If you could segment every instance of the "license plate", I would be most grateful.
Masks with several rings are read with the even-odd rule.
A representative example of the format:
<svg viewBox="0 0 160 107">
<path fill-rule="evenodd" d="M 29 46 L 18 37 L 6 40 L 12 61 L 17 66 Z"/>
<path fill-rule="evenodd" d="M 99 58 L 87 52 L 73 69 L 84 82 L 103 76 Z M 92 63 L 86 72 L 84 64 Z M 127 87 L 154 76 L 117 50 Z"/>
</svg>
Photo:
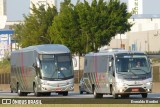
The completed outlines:
<svg viewBox="0 0 160 107">
<path fill-rule="evenodd" d="M 61 88 L 56 88 L 56 91 L 61 91 Z"/>
<path fill-rule="evenodd" d="M 138 92 L 140 90 L 138 88 L 134 88 L 133 87 L 132 92 Z"/>
</svg>

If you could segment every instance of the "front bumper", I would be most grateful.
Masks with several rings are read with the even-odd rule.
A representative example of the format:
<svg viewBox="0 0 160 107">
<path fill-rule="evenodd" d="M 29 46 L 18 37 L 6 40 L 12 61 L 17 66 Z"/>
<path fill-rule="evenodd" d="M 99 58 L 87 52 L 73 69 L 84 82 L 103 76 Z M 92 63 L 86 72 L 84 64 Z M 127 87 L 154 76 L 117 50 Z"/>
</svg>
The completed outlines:
<svg viewBox="0 0 160 107">
<path fill-rule="evenodd" d="M 39 89 L 39 92 L 55 92 L 68 91 L 73 91 L 74 90 L 74 86 L 71 84 L 64 86 L 54 87 L 50 85 L 41 85 Z"/>
<path fill-rule="evenodd" d="M 147 85 L 149 84 L 123 84 L 121 85 L 117 84 L 116 86 L 115 93 L 120 94 L 126 93 L 127 94 L 134 94 L 147 93 L 151 93 L 152 91 L 152 84 Z"/>
</svg>

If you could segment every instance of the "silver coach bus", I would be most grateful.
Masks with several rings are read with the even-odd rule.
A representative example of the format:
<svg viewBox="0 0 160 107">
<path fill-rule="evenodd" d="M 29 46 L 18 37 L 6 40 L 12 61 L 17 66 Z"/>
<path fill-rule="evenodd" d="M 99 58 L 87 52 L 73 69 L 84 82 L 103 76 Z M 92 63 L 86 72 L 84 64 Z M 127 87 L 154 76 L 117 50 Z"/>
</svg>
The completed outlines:
<svg viewBox="0 0 160 107">
<path fill-rule="evenodd" d="M 106 50 L 96 53 L 90 53 L 85 55 L 84 70 L 84 75 L 83 73 L 84 78 L 84 82 L 85 86 L 84 87 L 87 92 L 93 93 L 95 98 L 102 98 L 104 93 L 105 94 L 112 94 L 114 98 L 118 98 L 119 94 L 123 98 L 127 98 L 130 96 L 128 95 L 137 94 L 141 94 L 143 98 L 146 98 L 148 94 L 152 91 L 152 77 L 150 61 L 147 56 L 147 55 L 141 52 L 139 52 L 123 50 L 117 49 L 119 50 L 115 50 L 111 49 L 113 50 Z"/>
<path fill-rule="evenodd" d="M 72 57 L 70 51 L 66 46 L 57 44 L 45 44 L 47 45 L 42 45 L 32 46 L 15 51 L 14 50 L 11 54 L 11 82 L 10 84 L 11 92 L 17 92 L 19 96 L 25 96 L 29 93 L 30 93 L 34 92 L 35 96 L 45 95 L 49 95 L 52 93 L 50 92 L 55 92 L 59 94 L 63 94 L 63 96 L 67 96 L 68 95 L 68 91 L 73 91 L 74 89 L 74 77 L 72 63 Z"/>
</svg>

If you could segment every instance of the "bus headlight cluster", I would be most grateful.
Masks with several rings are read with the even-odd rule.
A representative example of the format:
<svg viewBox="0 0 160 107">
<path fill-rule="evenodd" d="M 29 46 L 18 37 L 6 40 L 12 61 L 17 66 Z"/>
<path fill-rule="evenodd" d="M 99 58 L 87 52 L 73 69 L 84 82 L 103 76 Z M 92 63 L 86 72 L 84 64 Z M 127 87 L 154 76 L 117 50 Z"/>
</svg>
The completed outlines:
<svg viewBox="0 0 160 107">
<path fill-rule="evenodd" d="M 152 82 L 147 82 L 146 85 L 152 85 Z"/>
<path fill-rule="evenodd" d="M 125 85 L 123 80 L 121 79 L 117 79 L 117 81 L 116 86 L 119 87 L 123 87 Z"/>
<path fill-rule="evenodd" d="M 46 82 L 48 81 L 41 81 L 41 84 L 44 85 L 50 85 Z"/>
<path fill-rule="evenodd" d="M 124 83 L 122 82 L 117 82 L 116 85 L 118 87 L 123 87 L 124 85 Z"/>
<path fill-rule="evenodd" d="M 72 81 L 68 81 L 67 84 L 68 86 L 68 84 L 72 84 L 73 82 Z"/>
</svg>

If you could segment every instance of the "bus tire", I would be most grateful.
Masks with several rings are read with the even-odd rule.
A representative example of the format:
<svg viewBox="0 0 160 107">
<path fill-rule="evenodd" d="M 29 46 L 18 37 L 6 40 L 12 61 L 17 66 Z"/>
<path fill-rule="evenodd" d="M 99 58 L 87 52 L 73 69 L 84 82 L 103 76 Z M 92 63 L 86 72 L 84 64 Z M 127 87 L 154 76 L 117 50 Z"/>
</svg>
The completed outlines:
<svg viewBox="0 0 160 107">
<path fill-rule="evenodd" d="M 142 93 L 141 96 L 142 94 L 142 98 L 147 98 L 148 94 L 146 93 Z"/>
<path fill-rule="evenodd" d="M 89 94 L 91 93 L 87 92 L 85 93 Z"/>
<path fill-rule="evenodd" d="M 43 92 L 45 93 L 41 93 L 41 95 L 46 96 L 50 96 L 51 94 L 51 92 Z"/>
<path fill-rule="evenodd" d="M 21 91 L 20 86 L 21 85 L 17 84 L 17 92 L 18 96 L 23 96 L 23 93 Z"/>
<path fill-rule="evenodd" d="M 94 98 L 103 98 L 103 94 L 97 93 L 96 94 L 95 88 L 93 94 L 94 94 Z"/>
<path fill-rule="evenodd" d="M 58 92 L 57 91 L 58 95 L 62 95 L 64 93 L 62 92 Z"/>
<path fill-rule="evenodd" d="M 46 94 L 47 96 L 51 96 L 51 92 L 47 92 Z"/>
<path fill-rule="evenodd" d="M 13 90 L 11 88 L 11 93 L 13 93 Z"/>
<path fill-rule="evenodd" d="M 64 92 L 63 91 L 63 96 L 68 96 L 68 91 Z"/>
<path fill-rule="evenodd" d="M 122 97 L 120 98 L 125 98 L 123 99 L 129 98 L 129 94 L 124 94 L 120 96 Z"/>
<path fill-rule="evenodd" d="M 39 95 L 40 97 L 40 94 L 37 90 L 37 88 L 35 84 L 34 83 L 33 89 L 34 87 L 34 95 L 38 97 Z"/>
<path fill-rule="evenodd" d="M 83 94 L 83 91 L 80 91 L 80 94 Z"/>
<path fill-rule="evenodd" d="M 12 86 L 10 85 L 10 89 L 12 94 L 13 92 Z M 11 83 L 10 83 L 11 84 Z"/>
<path fill-rule="evenodd" d="M 118 99 L 118 94 L 115 93 L 115 88 L 114 90 L 113 85 L 111 89 L 112 89 L 112 94 L 114 99 Z"/>
</svg>

